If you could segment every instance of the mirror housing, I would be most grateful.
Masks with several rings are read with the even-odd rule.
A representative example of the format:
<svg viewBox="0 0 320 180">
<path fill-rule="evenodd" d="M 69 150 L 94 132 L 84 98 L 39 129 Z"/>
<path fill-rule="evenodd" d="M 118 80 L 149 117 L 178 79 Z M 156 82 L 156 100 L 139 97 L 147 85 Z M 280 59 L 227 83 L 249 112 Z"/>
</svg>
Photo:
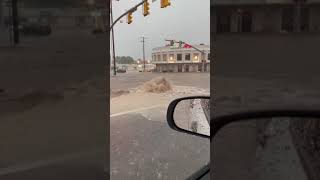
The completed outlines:
<svg viewBox="0 0 320 180">
<path fill-rule="evenodd" d="M 169 127 L 177 131 L 193 135 L 205 138 L 210 138 L 210 135 L 201 134 L 196 132 L 184 129 L 178 126 L 174 118 L 174 114 L 177 106 L 181 101 L 188 100 L 194 100 L 198 99 L 203 100 L 210 100 L 210 96 L 189 96 L 191 97 L 187 97 L 179 98 L 171 102 L 168 107 L 167 112 L 167 120 Z M 210 128 L 210 124 L 208 121 L 208 125 Z M 211 117 L 207 117 L 209 121 L 210 118 Z"/>
</svg>

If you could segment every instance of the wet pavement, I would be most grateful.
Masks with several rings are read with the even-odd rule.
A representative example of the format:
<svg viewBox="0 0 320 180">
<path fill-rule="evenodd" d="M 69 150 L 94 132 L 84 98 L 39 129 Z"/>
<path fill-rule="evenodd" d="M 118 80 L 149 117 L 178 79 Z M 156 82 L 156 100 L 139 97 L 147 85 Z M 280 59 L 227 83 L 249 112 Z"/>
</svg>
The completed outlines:
<svg viewBox="0 0 320 180">
<path fill-rule="evenodd" d="M 110 123 L 111 129 L 111 141 L 110 145 L 111 151 L 111 179 L 115 180 L 130 179 L 134 180 L 165 179 L 184 179 L 186 178 L 206 164 L 210 159 L 209 139 L 205 139 L 198 137 L 176 132 L 169 128 L 166 122 L 154 121 L 148 119 L 139 114 L 130 114 L 113 118 L 112 118 Z"/>
<path fill-rule="evenodd" d="M 21 165 L 16 167 L 5 169 L 8 172 L 0 171 L 0 174 L 1 180 L 24 180 L 28 179 L 39 180 L 70 180 L 74 179 L 79 180 L 87 180 L 91 179 L 98 180 L 107 180 L 107 173 L 104 172 L 104 168 L 105 162 L 103 158 L 105 152 L 92 152 L 94 153 L 89 153 L 78 156 L 74 156 L 70 155 L 70 158 L 62 159 L 55 160 L 55 162 L 51 162 L 35 168 L 29 167 L 33 165 L 31 164 Z M 1 173 L 6 173 L 3 176 Z"/>
<path fill-rule="evenodd" d="M 144 72 L 146 73 L 132 71 L 131 72 L 125 73 L 120 73 L 115 76 L 111 75 L 110 76 L 110 86 L 112 91 L 123 90 L 127 90 L 131 88 L 134 88 L 154 78 L 159 76 L 164 77 L 171 81 L 173 85 L 189 86 L 202 88 L 206 89 L 210 89 L 210 74 L 208 73 L 160 73 Z"/>
<path fill-rule="evenodd" d="M 207 163 L 210 159 L 209 139 L 202 138 L 174 131 L 167 125 L 166 114 L 168 103 L 178 97 L 189 96 L 204 93 L 209 95 L 209 73 L 147 73 L 129 72 L 115 77 L 111 77 L 111 91 L 124 93 L 113 97 L 111 92 L 111 118 L 110 125 L 111 135 L 110 139 L 111 166 L 110 173 L 113 180 L 131 179 L 136 180 L 147 179 L 184 179 L 188 177 Z M 135 88 L 152 79 L 161 76 L 167 79 L 173 86 L 173 90 L 165 93 L 147 93 L 136 91 Z"/>
</svg>

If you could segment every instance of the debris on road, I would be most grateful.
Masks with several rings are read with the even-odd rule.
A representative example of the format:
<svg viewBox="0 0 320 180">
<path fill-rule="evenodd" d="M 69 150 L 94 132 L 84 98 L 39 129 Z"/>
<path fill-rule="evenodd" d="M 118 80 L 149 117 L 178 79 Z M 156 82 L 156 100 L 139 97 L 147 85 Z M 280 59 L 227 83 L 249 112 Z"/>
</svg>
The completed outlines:
<svg viewBox="0 0 320 180">
<path fill-rule="evenodd" d="M 118 90 L 112 91 L 112 89 L 110 95 L 113 99 L 113 97 L 123 96 L 122 95 L 128 94 L 131 92 L 127 90 Z"/>
<path fill-rule="evenodd" d="M 172 90 L 172 86 L 171 84 L 166 78 L 162 77 L 157 77 L 143 84 L 139 89 L 140 89 L 145 92 L 156 93 L 163 93 Z"/>
</svg>

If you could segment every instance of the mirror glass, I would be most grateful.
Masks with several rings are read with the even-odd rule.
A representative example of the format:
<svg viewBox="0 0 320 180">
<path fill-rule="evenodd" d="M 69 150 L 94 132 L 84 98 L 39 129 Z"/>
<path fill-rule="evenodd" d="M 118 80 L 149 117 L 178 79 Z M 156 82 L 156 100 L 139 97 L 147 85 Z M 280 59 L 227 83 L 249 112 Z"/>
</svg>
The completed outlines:
<svg viewBox="0 0 320 180">
<path fill-rule="evenodd" d="M 180 101 L 177 105 L 174 112 L 174 121 L 179 128 L 195 133 L 210 136 L 210 99 L 202 99 L 198 98 L 200 99 L 188 99 Z"/>
<path fill-rule="evenodd" d="M 275 117 L 271 118 L 252 120 L 245 120 L 241 122 L 232 123 L 222 128 L 214 137 L 211 144 L 212 153 L 211 158 L 214 173 L 213 177 L 217 180 L 242 179 L 249 180 L 284 180 L 288 179 L 293 180 L 309 180 L 320 179 L 320 119 L 296 117 Z"/>
</svg>

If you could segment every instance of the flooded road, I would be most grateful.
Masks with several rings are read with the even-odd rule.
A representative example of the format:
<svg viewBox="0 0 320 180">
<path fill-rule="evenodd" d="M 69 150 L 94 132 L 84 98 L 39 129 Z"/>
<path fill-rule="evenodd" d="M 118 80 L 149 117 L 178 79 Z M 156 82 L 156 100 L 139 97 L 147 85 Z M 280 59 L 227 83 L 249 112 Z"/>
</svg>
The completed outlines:
<svg viewBox="0 0 320 180">
<path fill-rule="evenodd" d="M 209 95 L 209 74 L 200 73 L 196 74 L 190 73 L 133 73 L 117 74 L 120 76 L 111 77 L 111 94 L 110 108 L 111 118 L 110 125 L 111 135 L 110 139 L 111 167 L 111 179 L 115 180 L 130 179 L 136 180 L 145 179 L 185 179 L 210 161 L 210 157 L 209 139 L 206 139 L 177 132 L 171 129 L 166 122 L 166 113 L 169 103 L 173 100 L 179 97 L 198 95 Z M 170 89 L 165 92 L 157 93 L 146 92 L 150 87 L 145 90 L 143 84 L 152 79 L 159 76 L 163 77 L 165 81 L 170 83 Z"/>
</svg>

